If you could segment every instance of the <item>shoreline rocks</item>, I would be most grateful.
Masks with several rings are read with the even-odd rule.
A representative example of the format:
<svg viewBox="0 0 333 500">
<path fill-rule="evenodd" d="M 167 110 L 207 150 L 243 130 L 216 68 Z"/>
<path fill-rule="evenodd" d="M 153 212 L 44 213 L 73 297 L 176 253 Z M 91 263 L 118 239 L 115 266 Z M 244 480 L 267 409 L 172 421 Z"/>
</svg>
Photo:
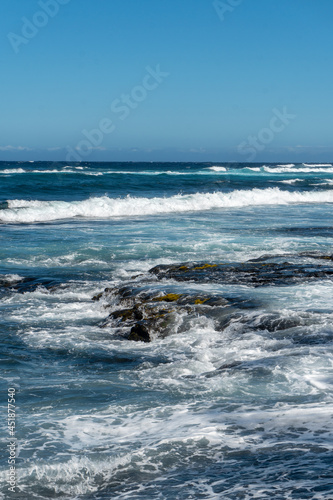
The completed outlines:
<svg viewBox="0 0 333 500">
<path fill-rule="evenodd" d="M 149 270 L 147 274 L 137 276 L 119 288 L 107 288 L 92 299 L 97 301 L 104 299 L 112 310 L 100 327 L 112 327 L 123 338 L 134 341 L 149 342 L 157 338 L 163 338 L 170 334 L 184 330 L 192 318 L 202 316 L 213 320 L 217 329 L 224 329 L 235 316 L 244 314 L 244 309 L 254 309 L 257 305 L 250 300 L 223 297 L 217 293 L 207 294 L 188 291 L 188 285 L 181 291 L 179 282 L 187 282 L 209 284 L 245 285 L 251 288 L 269 286 L 289 286 L 320 279 L 333 279 L 333 257 L 313 252 L 303 252 L 298 254 L 266 255 L 241 263 L 205 263 L 190 262 L 168 265 L 158 265 Z"/>
</svg>

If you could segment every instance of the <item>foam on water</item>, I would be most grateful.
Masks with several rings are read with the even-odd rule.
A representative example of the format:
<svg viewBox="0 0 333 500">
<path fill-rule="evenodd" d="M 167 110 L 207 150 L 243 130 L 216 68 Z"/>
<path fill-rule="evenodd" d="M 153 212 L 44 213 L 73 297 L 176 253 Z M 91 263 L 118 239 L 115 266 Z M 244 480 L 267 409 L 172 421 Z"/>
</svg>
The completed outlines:
<svg viewBox="0 0 333 500">
<path fill-rule="evenodd" d="M 0 170 L 0 174 L 5 174 L 20 173 L 24 173 L 27 171 L 21 168 L 16 168 L 18 169 L 8 169 Z"/>
<path fill-rule="evenodd" d="M 7 274 L 3 275 L 0 275 L 0 281 L 2 280 L 8 282 L 8 283 L 20 281 L 24 278 L 23 277 L 17 274 Z"/>
<path fill-rule="evenodd" d="M 332 167 L 333 165 L 331 163 L 323 164 L 311 164 L 303 163 L 304 166 L 313 167 Z"/>
<path fill-rule="evenodd" d="M 286 184 L 291 184 L 291 185 L 296 183 L 298 182 L 302 182 L 302 179 L 295 178 L 297 179 L 291 179 L 279 181 L 276 182 L 278 182 Z"/>
<path fill-rule="evenodd" d="M 8 209 L 0 210 L 0 222 L 22 223 L 41 222 L 80 217 L 97 218 L 130 217 L 141 215 L 149 215 L 166 213 L 209 210 L 216 208 L 240 207 L 262 205 L 283 205 L 305 203 L 333 203 L 333 191 L 309 192 L 295 192 L 283 191 L 278 188 L 256 189 L 249 190 L 236 190 L 230 193 L 217 192 L 209 193 L 199 193 L 187 195 L 178 195 L 167 198 L 143 198 L 127 196 L 123 198 L 96 197 L 81 201 L 66 202 L 62 201 L 16 200 L 8 200 Z"/>
<path fill-rule="evenodd" d="M 309 353 L 300 364 L 295 362 L 297 354 L 289 341 L 284 343 L 263 334 L 244 333 L 236 334 L 236 329 L 222 334 L 200 319 L 193 323 L 187 334 L 176 335 L 150 345 L 138 345 L 134 351 L 128 343 L 103 341 L 104 353 L 113 352 L 120 356 L 136 355 L 142 361 L 135 372 L 121 371 L 113 382 L 113 392 L 122 387 L 125 381 L 131 392 L 157 391 L 160 400 L 170 395 L 174 402 L 170 404 L 140 401 L 140 398 L 119 404 L 115 402 L 100 410 L 75 415 L 57 414 L 50 407 L 37 415 L 40 424 L 34 447 L 34 466 L 27 464 L 18 471 L 22 491 L 45 491 L 39 498 L 47 498 L 51 494 L 58 494 L 60 498 L 72 497 L 89 494 L 101 498 L 97 492 L 116 492 L 117 497 L 137 498 L 137 482 L 141 484 L 141 495 L 149 496 L 150 484 L 162 477 L 170 490 L 175 479 L 184 485 L 188 467 L 194 468 L 202 478 L 201 485 L 213 487 L 207 497 L 211 499 L 219 488 L 219 482 L 225 497 L 234 498 L 236 465 L 241 474 L 237 482 L 241 491 L 245 488 L 243 474 L 247 471 L 252 480 L 247 488 L 252 497 L 268 498 L 277 486 L 265 484 L 266 478 L 285 468 L 292 458 L 294 466 L 304 463 L 304 457 L 313 456 L 314 467 L 321 454 L 331 455 L 333 449 L 331 421 L 332 405 L 327 402 L 306 403 L 306 397 L 315 397 L 328 387 L 328 365 L 323 351 L 321 357 Z M 46 446 L 51 448 L 62 443 L 62 462 L 48 464 L 42 458 Z M 84 351 L 90 347 L 75 336 L 72 349 L 62 338 L 61 345 L 65 348 Z M 253 398 L 256 394 L 260 400 L 276 398 L 276 403 L 260 409 Z M 241 360 L 242 366 L 219 371 L 219 366 L 234 360 Z M 259 455 L 266 468 L 257 470 L 248 459 Z M 21 444 L 21 456 L 30 451 L 28 441 Z M 200 485 L 192 482 L 193 495 L 200 493 Z M 295 481 L 286 486 L 286 491 L 292 491 L 299 484 Z M 305 399 L 296 406 L 292 404 L 293 398 L 299 399 L 302 395 Z M 105 383 L 101 374 L 95 388 Z M 120 487 L 125 470 L 128 480 Z M 92 353 L 99 343 L 93 343 L 90 348 Z M 167 498 L 174 498 L 172 490 Z M 258 491 L 267 492 L 260 497 Z M 311 488 L 317 483 L 313 479 Z M 283 359 L 279 354 L 284 351 Z M 332 356 L 330 368 L 332 374 Z"/>
<path fill-rule="evenodd" d="M 221 166 L 212 166 L 207 168 L 207 169 L 210 170 L 217 172 L 225 172 L 227 169 L 225 167 Z"/>
<path fill-rule="evenodd" d="M 74 179 L 88 187 L 79 196 L 70 186 L 60 201 L 57 195 L 71 177 L 46 175 L 40 184 L 35 182 L 36 173 L 14 176 L 2 177 L 11 189 L 4 193 L 0 221 L 15 223 L 2 225 L 0 261 L 3 392 L 13 383 L 17 389 L 18 487 L 17 498 L 42 500 L 51 498 L 85 500 L 161 498 L 168 500 L 188 498 L 266 500 L 275 499 L 326 500 L 330 497 L 333 443 L 333 342 L 332 275 L 291 286 L 185 282 L 156 278 L 148 270 L 157 265 L 191 262 L 241 263 L 269 254 L 261 263 L 269 277 L 271 260 L 331 268 L 333 191 L 310 183 L 329 181 L 331 165 L 265 165 L 234 165 L 228 164 L 221 170 L 208 169 L 206 165 L 129 165 L 101 165 L 55 166 L 57 170 L 77 172 Z M 186 307 L 173 313 L 171 334 L 148 343 L 129 341 L 117 324 L 104 325 L 111 311 L 122 307 L 115 293 L 91 300 L 106 288 L 134 287 L 156 293 L 205 294 L 226 298 L 226 307 L 188 311 Z M 7 467 L 3 465 L 0 498 L 7 499 Z M 140 196 L 121 197 L 127 181 Z M 30 181 L 31 192 L 15 192 L 25 179 Z M 219 180 L 227 183 L 226 192 L 211 192 Z M 2 445 L 7 446 L 6 420 L 2 420 Z M 266 189 L 267 182 L 283 182 L 280 188 Z M 107 191 L 107 181 L 122 188 Z M 40 164 L 40 170 L 52 170 L 51 164 Z M 304 181 L 304 192 L 292 185 Z M 302 256 L 301 252 L 313 252 L 314 258 Z M 53 224 L 14 224 L 49 221 Z M 95 190 L 103 178 L 103 191 Z M 89 193 L 108 194 L 89 198 Z M 111 175 L 130 175 L 127 179 Z"/>
<path fill-rule="evenodd" d="M 295 168 L 285 167 L 272 167 L 264 166 L 263 169 L 266 172 L 279 174 L 286 173 L 312 173 L 310 172 L 319 173 L 333 173 L 333 168 L 319 168 L 319 166 L 312 165 L 305 168 L 299 167 Z"/>
</svg>

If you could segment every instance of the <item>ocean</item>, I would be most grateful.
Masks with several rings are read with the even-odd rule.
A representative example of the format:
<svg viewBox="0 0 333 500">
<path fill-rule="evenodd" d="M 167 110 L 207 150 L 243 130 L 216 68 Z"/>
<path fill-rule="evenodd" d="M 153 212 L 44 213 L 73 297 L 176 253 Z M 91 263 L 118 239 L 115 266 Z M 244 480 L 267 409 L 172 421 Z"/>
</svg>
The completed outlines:
<svg viewBox="0 0 333 500">
<path fill-rule="evenodd" d="M 3 403 L 1 484 L 0 498 L 31 499 L 245 499 L 333 499 L 332 415 L 333 363 L 333 164 L 191 163 L 124 163 L 0 162 L 0 292 L 1 378 Z"/>
</svg>

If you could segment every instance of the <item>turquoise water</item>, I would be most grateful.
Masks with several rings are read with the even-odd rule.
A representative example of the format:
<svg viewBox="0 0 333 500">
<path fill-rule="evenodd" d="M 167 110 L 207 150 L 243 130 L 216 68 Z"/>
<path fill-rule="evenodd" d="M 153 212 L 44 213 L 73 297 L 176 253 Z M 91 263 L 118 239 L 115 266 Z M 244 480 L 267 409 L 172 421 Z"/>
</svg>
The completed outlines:
<svg viewBox="0 0 333 500">
<path fill-rule="evenodd" d="M 9 386 L 16 389 L 17 488 L 14 498 L 30 499 L 188 499 L 192 498 L 261 499 L 333 499 L 332 448 L 333 329 L 332 274 L 318 274 L 321 265 L 332 268 L 333 165 L 322 165 L 138 163 L 0 163 L 0 169 L 0 295 L 1 361 L 2 393 L 6 395 Z M 107 287 L 136 286 L 165 293 L 206 293 L 226 298 L 235 304 L 224 312 L 229 319 L 222 328 L 218 309 L 215 315 L 177 313 L 172 331 L 164 339 L 158 336 L 150 343 L 134 342 L 121 335 L 116 325 L 101 326 L 117 304 L 105 295 L 99 302 L 91 299 Z M 237 265 L 263 257 L 269 262 L 296 262 L 295 278 L 303 265 L 314 269 L 312 278 L 280 284 L 273 280 L 261 286 L 234 280 L 209 282 L 164 280 L 154 281 L 148 271 L 156 265 L 193 262 Z M 8 498 L 8 463 L 2 462 L 1 498 Z M 9 441 L 7 421 L 2 421 L 4 447 Z"/>
</svg>

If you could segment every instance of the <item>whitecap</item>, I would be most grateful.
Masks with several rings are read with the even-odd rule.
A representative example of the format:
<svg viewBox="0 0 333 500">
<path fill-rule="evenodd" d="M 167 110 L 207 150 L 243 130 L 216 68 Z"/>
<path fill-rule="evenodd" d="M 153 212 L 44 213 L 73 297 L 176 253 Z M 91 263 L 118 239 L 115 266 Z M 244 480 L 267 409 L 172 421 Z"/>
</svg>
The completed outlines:
<svg viewBox="0 0 333 500">
<path fill-rule="evenodd" d="M 218 172 L 224 172 L 228 170 L 225 167 L 221 166 L 212 166 L 207 168 L 210 170 L 212 170 Z"/>
<path fill-rule="evenodd" d="M 303 163 L 304 166 L 309 167 L 332 167 L 333 165 L 331 164 L 311 164 Z"/>
<path fill-rule="evenodd" d="M 0 174 L 9 174 L 20 173 L 24 173 L 27 171 L 21 168 L 16 168 L 18 169 L 5 169 L 1 171 L 0 170 Z"/>
<path fill-rule="evenodd" d="M 221 208 L 254 206 L 259 205 L 284 205 L 306 203 L 333 203 L 333 191 L 329 190 L 318 192 L 295 192 L 283 191 L 278 188 L 259 189 L 255 188 L 251 190 L 238 190 L 228 193 L 219 192 L 205 193 L 198 193 L 187 195 L 181 194 L 169 197 L 144 198 L 127 196 L 126 198 L 93 197 L 85 200 L 68 202 L 62 201 L 20 200 L 8 200 L 8 208 L 0 211 L 0 222 L 22 223 L 43 222 L 79 217 L 90 218 L 101 218 L 105 219 L 117 217 L 131 217 L 141 215 L 149 215 L 178 212 L 200 211 Z"/>
</svg>

